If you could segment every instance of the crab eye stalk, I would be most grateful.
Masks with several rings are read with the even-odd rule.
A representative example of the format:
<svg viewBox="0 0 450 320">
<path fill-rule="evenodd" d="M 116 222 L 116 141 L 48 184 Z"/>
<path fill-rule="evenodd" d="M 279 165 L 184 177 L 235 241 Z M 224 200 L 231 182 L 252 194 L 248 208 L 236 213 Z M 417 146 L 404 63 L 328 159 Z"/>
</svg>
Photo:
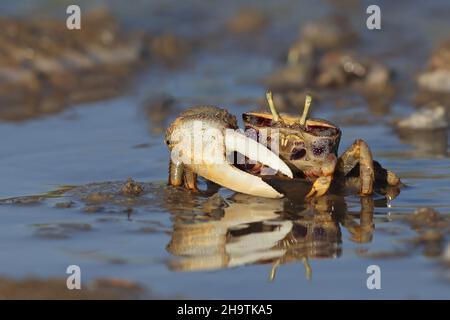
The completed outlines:
<svg viewBox="0 0 450 320">
<path fill-rule="evenodd" d="M 305 103 L 302 116 L 299 121 L 301 126 L 303 126 L 305 125 L 307 116 L 309 112 L 310 106 L 312 101 L 312 97 L 310 95 L 306 95 L 305 102 Z"/>
<path fill-rule="evenodd" d="M 276 122 L 280 121 L 281 119 L 275 107 L 273 100 L 273 96 L 271 91 L 267 91 L 266 94 L 266 98 L 271 112 L 273 117 L 273 121 Z"/>
</svg>

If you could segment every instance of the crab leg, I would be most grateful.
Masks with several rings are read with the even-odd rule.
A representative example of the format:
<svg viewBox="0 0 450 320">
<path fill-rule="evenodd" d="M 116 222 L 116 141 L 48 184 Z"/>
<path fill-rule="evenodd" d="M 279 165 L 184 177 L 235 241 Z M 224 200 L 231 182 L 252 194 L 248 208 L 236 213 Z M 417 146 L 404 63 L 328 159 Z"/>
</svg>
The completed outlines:
<svg viewBox="0 0 450 320">
<path fill-rule="evenodd" d="M 356 223 L 355 220 L 348 215 L 346 215 L 344 220 L 342 223 L 345 228 L 347 228 L 351 235 L 351 240 L 355 242 L 362 243 L 366 243 L 371 241 L 372 239 L 374 227 L 373 219 L 374 211 L 374 201 L 372 197 L 361 197 L 360 201 L 361 205 L 360 216 L 359 215 L 360 224 Z"/>
<path fill-rule="evenodd" d="M 169 179 L 168 184 L 174 186 L 180 186 L 183 182 L 183 165 L 181 161 L 177 161 L 176 163 L 171 160 L 170 159 L 169 166 Z"/>
<path fill-rule="evenodd" d="M 360 194 L 363 195 L 369 195 L 373 193 L 374 175 L 374 168 L 372 155 L 370 150 L 366 142 L 362 140 L 358 139 L 339 157 L 336 168 L 336 172 L 344 176 L 347 175 L 359 162 L 361 183 Z"/>
<path fill-rule="evenodd" d="M 194 190 L 194 191 L 198 190 L 197 187 L 197 174 L 188 168 L 185 168 L 184 173 L 184 185 L 186 189 L 190 190 Z"/>
</svg>

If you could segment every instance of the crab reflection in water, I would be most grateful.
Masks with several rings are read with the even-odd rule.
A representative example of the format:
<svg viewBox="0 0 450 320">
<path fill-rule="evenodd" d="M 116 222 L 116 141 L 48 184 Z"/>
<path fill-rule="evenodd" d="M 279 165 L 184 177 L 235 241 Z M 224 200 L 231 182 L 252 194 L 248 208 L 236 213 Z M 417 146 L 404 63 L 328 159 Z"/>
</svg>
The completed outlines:
<svg viewBox="0 0 450 320">
<path fill-rule="evenodd" d="M 297 204 L 287 200 L 257 198 L 241 194 L 234 194 L 223 209 L 220 217 L 201 217 L 206 219 L 187 218 L 179 215 L 175 216 L 172 237 L 166 249 L 174 256 L 168 263 L 170 269 L 176 271 L 199 271 L 212 270 L 257 264 L 272 264 L 268 279 L 273 280 L 278 266 L 293 262 L 302 262 L 305 268 L 305 275 L 308 280 L 312 277 L 312 271 L 308 259 L 333 259 L 342 255 L 342 238 L 341 227 L 345 227 L 351 235 L 350 241 L 364 243 L 372 241 L 374 202 L 373 197 L 361 197 L 361 209 L 359 213 L 348 212 L 344 196 L 328 195 L 316 199 L 308 204 Z"/>
</svg>

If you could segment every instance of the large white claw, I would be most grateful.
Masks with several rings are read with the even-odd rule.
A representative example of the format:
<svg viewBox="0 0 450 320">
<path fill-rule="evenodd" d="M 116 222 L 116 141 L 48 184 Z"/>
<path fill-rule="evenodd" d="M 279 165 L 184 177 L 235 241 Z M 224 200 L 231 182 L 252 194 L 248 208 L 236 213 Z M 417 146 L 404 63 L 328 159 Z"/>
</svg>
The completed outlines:
<svg viewBox="0 0 450 320">
<path fill-rule="evenodd" d="M 278 192 L 260 178 L 240 170 L 228 164 L 214 164 L 192 165 L 192 168 L 196 173 L 205 178 L 216 183 L 234 191 L 261 197 L 274 198 L 282 198 L 284 195 Z"/>
<path fill-rule="evenodd" d="M 265 165 L 270 167 L 275 170 L 278 171 L 291 178 L 293 178 L 293 174 L 289 167 L 273 152 L 267 148 L 263 145 L 252 139 L 236 131 L 227 131 L 225 135 L 225 144 L 227 152 L 234 151 L 238 152 L 243 155 L 244 155 L 253 160 L 260 162 Z"/>
<path fill-rule="evenodd" d="M 203 155 L 197 158 L 201 159 L 200 163 L 193 163 L 189 165 L 193 171 L 207 179 L 234 191 L 261 197 L 276 198 L 280 198 L 284 196 L 260 178 L 238 169 L 234 166 L 227 162 L 226 155 L 235 151 L 240 153 L 251 159 L 262 163 L 292 178 L 292 172 L 286 164 L 271 151 L 263 145 L 248 137 L 236 131 L 228 130 L 223 138 L 216 136 L 216 139 L 209 139 L 203 142 Z"/>
</svg>

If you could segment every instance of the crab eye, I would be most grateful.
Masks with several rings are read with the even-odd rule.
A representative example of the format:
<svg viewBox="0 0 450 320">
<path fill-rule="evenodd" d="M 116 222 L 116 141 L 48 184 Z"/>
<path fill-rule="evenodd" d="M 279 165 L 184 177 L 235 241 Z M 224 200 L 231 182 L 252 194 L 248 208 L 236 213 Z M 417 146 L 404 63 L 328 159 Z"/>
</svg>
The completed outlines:
<svg viewBox="0 0 450 320">
<path fill-rule="evenodd" d="M 291 160 L 298 160 L 302 158 L 306 155 L 306 150 L 302 148 L 300 149 L 293 149 L 290 159 Z"/>
</svg>

